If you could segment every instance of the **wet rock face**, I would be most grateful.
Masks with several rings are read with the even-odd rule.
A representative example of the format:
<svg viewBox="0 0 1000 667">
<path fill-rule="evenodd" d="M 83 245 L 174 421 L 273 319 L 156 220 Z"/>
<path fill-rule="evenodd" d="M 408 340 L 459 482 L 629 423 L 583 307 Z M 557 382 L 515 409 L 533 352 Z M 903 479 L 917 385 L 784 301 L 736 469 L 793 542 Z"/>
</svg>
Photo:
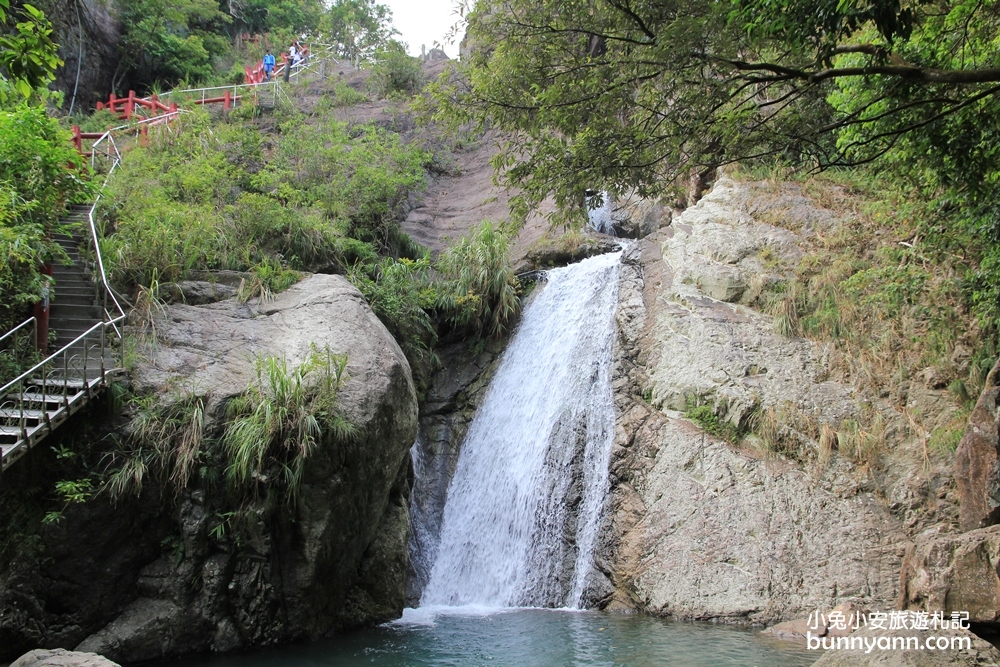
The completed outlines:
<svg viewBox="0 0 1000 667">
<path fill-rule="evenodd" d="M 956 452 L 955 463 L 955 475 L 960 501 L 959 520 L 961 529 L 967 531 L 997 524 L 1000 520 L 1000 361 L 988 375 L 985 387 L 969 420 L 968 426 Z"/>
<path fill-rule="evenodd" d="M 865 608 L 892 608 L 896 598 L 899 572 L 908 540 L 904 527 L 876 495 L 854 483 L 843 461 L 817 468 L 746 452 L 703 432 L 680 413 L 692 399 L 712 405 L 721 419 L 742 427 L 755 409 L 788 404 L 833 422 L 857 413 L 849 388 L 828 379 L 823 352 L 812 343 L 776 335 L 771 319 L 739 303 L 741 289 L 750 289 L 768 273 L 755 255 L 764 245 L 792 259 L 798 255 L 794 233 L 752 220 L 739 202 L 744 193 L 734 182 L 722 178 L 714 190 L 679 219 L 627 252 L 620 287 L 618 356 L 615 379 L 617 432 L 611 463 L 612 492 L 609 519 L 602 541 L 599 565 L 616 584 L 608 609 L 636 609 L 685 618 L 724 618 L 766 623 L 799 617 L 849 601 Z"/>
<path fill-rule="evenodd" d="M 450 346 L 440 352 L 441 368 L 434 376 L 420 414 L 420 436 L 412 451 L 415 479 L 410 500 L 411 528 L 409 573 L 407 577 L 406 600 L 408 606 L 417 606 L 423 590 L 429 581 L 430 571 L 436 556 L 448 487 L 454 474 L 462 444 L 476 409 L 485 395 L 502 351 L 502 344 L 493 343 L 476 355 L 463 344 Z"/>
<path fill-rule="evenodd" d="M 204 306 L 170 306 L 157 324 L 158 342 L 134 376 L 135 388 L 172 401 L 193 394 L 203 397 L 210 428 L 221 423 L 227 399 L 242 393 L 254 379 L 253 355 L 283 355 L 291 368 L 303 362 L 314 344 L 348 356 L 348 380 L 339 395 L 339 405 L 359 433 L 351 442 L 318 448 L 308 459 L 298 501 L 244 541 L 212 530 L 220 524 L 203 491 L 194 486 L 176 498 L 169 489 L 156 501 L 153 489 L 139 501 L 120 502 L 116 508 L 101 500 L 72 509 L 51 536 L 57 565 L 24 580 L 0 583 L 0 639 L 27 643 L 68 646 L 99 653 L 122 662 L 138 662 L 206 650 L 220 651 L 321 636 L 329 632 L 389 620 L 402 612 L 407 554 L 409 450 L 417 431 L 417 402 L 409 367 L 401 350 L 356 289 L 340 276 L 311 275 L 267 304 L 238 304 L 231 300 Z M 62 600 L 57 607 L 44 600 Z"/>
</svg>

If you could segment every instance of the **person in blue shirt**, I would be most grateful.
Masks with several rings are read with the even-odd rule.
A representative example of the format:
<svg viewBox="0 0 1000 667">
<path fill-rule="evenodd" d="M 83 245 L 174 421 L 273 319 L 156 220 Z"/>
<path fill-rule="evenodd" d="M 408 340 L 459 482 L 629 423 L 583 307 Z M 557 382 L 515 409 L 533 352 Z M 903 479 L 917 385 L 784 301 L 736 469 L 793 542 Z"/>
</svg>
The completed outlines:
<svg viewBox="0 0 1000 667">
<path fill-rule="evenodd" d="M 271 75 L 275 67 L 275 58 L 269 49 L 263 59 L 263 67 L 266 81 L 271 81 Z"/>
</svg>

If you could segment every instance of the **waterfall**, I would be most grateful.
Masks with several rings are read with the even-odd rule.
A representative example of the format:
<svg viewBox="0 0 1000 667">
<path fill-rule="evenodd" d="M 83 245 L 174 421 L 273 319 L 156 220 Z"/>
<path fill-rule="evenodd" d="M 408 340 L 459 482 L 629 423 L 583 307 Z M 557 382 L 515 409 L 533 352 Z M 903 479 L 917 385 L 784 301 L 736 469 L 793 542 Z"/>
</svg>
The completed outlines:
<svg viewBox="0 0 1000 667">
<path fill-rule="evenodd" d="M 607 192 L 602 192 L 603 203 L 599 208 L 593 209 L 588 209 L 588 217 L 591 228 L 600 233 L 615 236 L 614 223 L 612 216 L 613 207 L 611 201 L 611 195 Z"/>
<path fill-rule="evenodd" d="M 614 409 L 611 379 L 620 252 L 590 258 L 577 264 L 547 272 L 547 280 L 526 311 L 466 436 L 447 495 L 436 557 L 420 604 L 447 605 L 578 607 L 584 603 L 602 511 L 608 489 L 608 465 L 614 433 Z"/>
</svg>

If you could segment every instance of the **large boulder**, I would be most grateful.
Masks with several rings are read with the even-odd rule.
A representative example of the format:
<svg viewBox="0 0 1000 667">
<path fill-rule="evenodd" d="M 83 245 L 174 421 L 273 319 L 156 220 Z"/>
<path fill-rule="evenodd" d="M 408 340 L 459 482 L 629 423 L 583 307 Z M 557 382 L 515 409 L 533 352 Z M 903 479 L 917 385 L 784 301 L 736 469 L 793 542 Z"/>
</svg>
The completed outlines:
<svg viewBox="0 0 1000 667">
<path fill-rule="evenodd" d="M 99 655 L 91 653 L 75 652 L 59 649 L 48 650 L 38 649 L 25 654 L 13 662 L 9 667 L 119 667 L 119 665 Z"/>
<path fill-rule="evenodd" d="M 199 651 L 222 651 L 282 641 L 317 638 L 331 631 L 386 621 L 400 614 L 404 603 L 409 482 L 409 451 L 417 432 L 417 402 L 409 366 L 399 346 L 353 286 L 340 276 L 312 275 L 267 303 L 225 301 L 203 306 L 173 305 L 153 323 L 156 336 L 133 375 L 134 390 L 166 404 L 198 396 L 205 406 L 206 431 L 217 434 L 224 425 L 226 403 L 255 381 L 254 358 L 261 355 L 283 356 L 292 369 L 319 347 L 347 356 L 348 379 L 338 395 L 338 404 L 357 432 L 351 440 L 317 448 L 307 460 L 296 504 L 283 504 L 246 535 L 229 526 L 214 489 L 197 481 L 177 494 L 170 488 L 159 494 L 150 478 L 141 501 L 110 505 L 104 497 L 70 510 L 50 535 L 59 560 L 22 581 L 0 582 L 0 643 L 66 646 L 99 653 L 123 662 L 139 662 Z M 91 561 L 91 554 L 113 556 L 113 568 Z M 116 554 L 126 544 L 128 560 Z M 116 437 L 126 437 L 130 429 L 126 425 Z M 8 619 L 18 620 L 4 635 Z"/>
<path fill-rule="evenodd" d="M 962 530 L 967 531 L 992 525 L 1000 522 L 1000 361 L 988 375 L 984 389 L 969 420 L 967 428 L 956 452 L 955 461 L 955 476 L 960 500 L 959 521 Z"/>
<path fill-rule="evenodd" d="M 972 621 L 990 623 L 1000 622 L 1000 576 L 996 567 L 1000 561 L 1000 525 L 958 534 L 936 534 L 932 532 L 918 536 L 915 544 L 909 548 L 902 570 L 899 605 L 903 609 L 952 612 L 968 612 Z"/>
</svg>

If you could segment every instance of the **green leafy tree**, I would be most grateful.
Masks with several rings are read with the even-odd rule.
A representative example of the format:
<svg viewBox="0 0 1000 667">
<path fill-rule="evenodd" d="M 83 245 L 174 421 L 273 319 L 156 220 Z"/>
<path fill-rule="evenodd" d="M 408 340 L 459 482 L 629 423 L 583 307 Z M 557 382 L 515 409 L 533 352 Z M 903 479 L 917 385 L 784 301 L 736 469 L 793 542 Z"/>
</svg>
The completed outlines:
<svg viewBox="0 0 1000 667">
<path fill-rule="evenodd" d="M 235 26 L 239 29 L 253 34 L 269 32 L 278 29 L 285 29 L 295 32 L 315 30 L 326 9 L 322 0 L 231 0 L 226 5 L 226 10 L 233 17 Z"/>
<path fill-rule="evenodd" d="M 376 53 L 374 57 L 375 64 L 367 81 L 367 85 L 371 91 L 381 96 L 401 95 L 407 97 L 414 95 L 422 89 L 426 80 L 419 59 L 406 55 L 404 46 L 392 39 L 387 48 Z"/>
<path fill-rule="evenodd" d="M 126 0 L 119 5 L 119 16 L 122 26 L 122 38 L 120 44 L 121 58 L 113 85 L 117 90 L 126 80 L 132 86 L 142 89 L 156 82 L 172 84 L 182 79 L 194 82 L 206 79 L 212 72 L 212 57 L 224 54 L 230 47 L 228 39 L 218 39 L 233 18 L 221 10 L 217 0 Z"/>
<path fill-rule="evenodd" d="M 392 25 L 392 12 L 386 5 L 378 4 L 372 0 L 335 0 L 320 25 L 321 31 L 339 46 L 340 55 L 356 63 L 371 60 L 378 51 L 386 48 L 391 38 L 398 33 Z"/>
<path fill-rule="evenodd" d="M 64 63 L 57 57 L 57 45 L 51 41 L 52 26 L 43 13 L 32 5 L 26 3 L 16 15 L 20 18 L 6 34 L 0 34 L 0 107 L 13 99 L 28 99 L 37 91 L 41 90 L 55 78 L 55 70 Z M 0 29 L 8 27 L 8 22 L 16 16 L 10 12 L 10 0 L 0 0 Z"/>
<path fill-rule="evenodd" d="M 551 193 L 562 209 L 584 208 L 586 188 L 651 195 L 663 194 L 680 174 L 706 171 L 728 162 L 775 154 L 821 166 L 853 164 L 875 159 L 904 137 L 992 98 L 1000 91 L 1000 52 L 995 41 L 1000 21 L 996 3 L 955 0 L 902 5 L 893 0 L 737 0 L 705 3 L 686 0 L 479 0 L 469 14 L 467 44 L 471 52 L 464 75 L 436 84 L 437 99 L 454 101 L 439 116 L 458 122 L 474 121 L 503 129 L 512 139 L 495 164 L 505 179 L 523 190 L 516 212 L 523 214 Z M 870 93 L 831 105 L 827 96 L 853 84 Z M 983 123 L 996 124 L 996 114 Z"/>
</svg>

